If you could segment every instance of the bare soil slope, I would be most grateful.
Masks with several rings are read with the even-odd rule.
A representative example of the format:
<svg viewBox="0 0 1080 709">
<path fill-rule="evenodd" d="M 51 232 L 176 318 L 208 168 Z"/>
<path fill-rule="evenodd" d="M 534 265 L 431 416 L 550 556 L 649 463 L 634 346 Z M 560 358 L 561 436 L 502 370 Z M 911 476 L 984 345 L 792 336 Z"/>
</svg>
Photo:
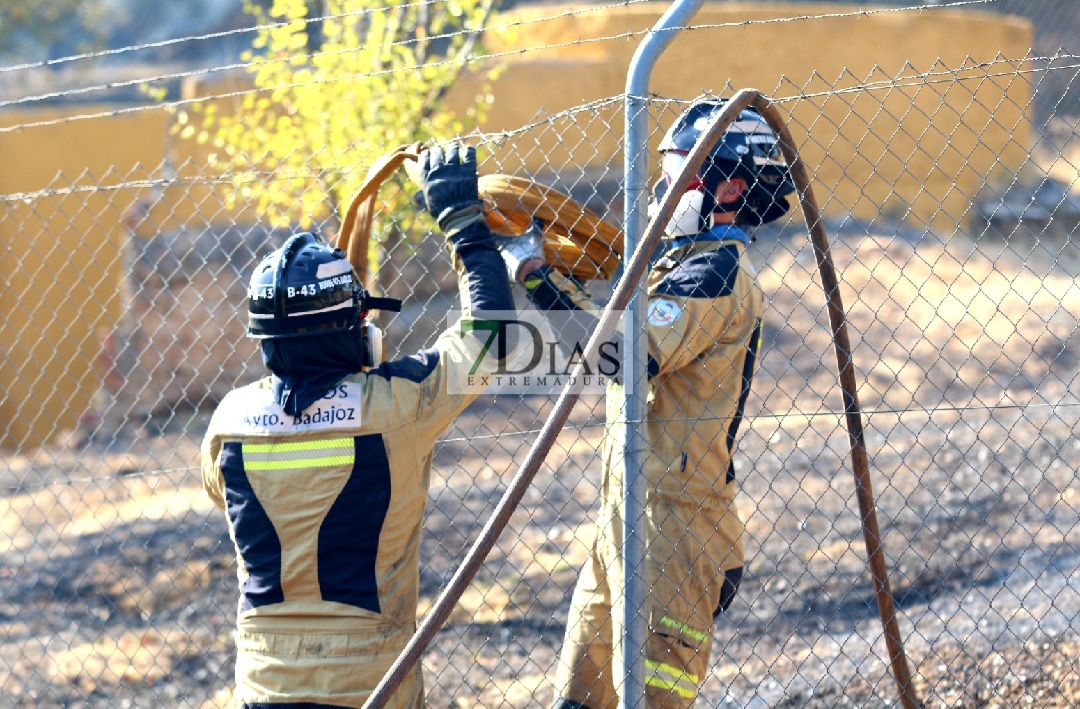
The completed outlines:
<svg viewBox="0 0 1080 709">
<path fill-rule="evenodd" d="M 1045 246 L 871 236 L 849 229 L 834 238 L 855 349 L 877 500 L 899 619 L 920 697 L 930 707 L 1080 706 L 1078 652 L 1080 594 L 1080 405 L 1080 291 L 1073 280 L 1074 254 Z M 169 421 L 160 433 L 105 450 L 65 446 L 4 460 L 0 581 L 0 707 L 227 706 L 237 579 L 224 519 L 199 490 L 198 445 L 205 415 Z M 739 449 L 740 504 L 747 526 L 748 573 L 736 603 L 717 625 L 713 666 L 700 701 L 705 707 L 859 707 L 896 705 L 865 560 L 825 310 L 811 250 L 802 234 L 769 233 L 753 246 L 768 298 L 764 351 Z M 552 675 L 577 567 L 583 557 L 598 490 L 602 404 L 583 400 L 489 561 L 424 660 L 433 707 L 530 707 L 550 704 Z M 551 405 L 547 400 L 503 398 L 474 405 L 439 445 L 420 571 L 424 608 L 434 599 L 490 513 Z"/>
</svg>

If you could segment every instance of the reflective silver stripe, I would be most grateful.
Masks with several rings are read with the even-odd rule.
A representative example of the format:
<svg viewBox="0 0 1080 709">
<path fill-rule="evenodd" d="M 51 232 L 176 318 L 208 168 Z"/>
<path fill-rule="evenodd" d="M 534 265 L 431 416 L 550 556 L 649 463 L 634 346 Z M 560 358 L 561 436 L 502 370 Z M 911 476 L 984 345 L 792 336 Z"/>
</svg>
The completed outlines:
<svg viewBox="0 0 1080 709">
<path fill-rule="evenodd" d="M 319 264 L 316 273 L 316 279 L 323 279 L 352 272 L 353 268 L 350 262 L 342 258 L 341 260 Z"/>
<path fill-rule="evenodd" d="M 302 312 L 286 314 L 290 317 L 305 316 L 338 310 L 345 308 L 352 307 L 353 303 L 351 299 L 337 305 L 317 310 L 310 310 Z"/>
</svg>

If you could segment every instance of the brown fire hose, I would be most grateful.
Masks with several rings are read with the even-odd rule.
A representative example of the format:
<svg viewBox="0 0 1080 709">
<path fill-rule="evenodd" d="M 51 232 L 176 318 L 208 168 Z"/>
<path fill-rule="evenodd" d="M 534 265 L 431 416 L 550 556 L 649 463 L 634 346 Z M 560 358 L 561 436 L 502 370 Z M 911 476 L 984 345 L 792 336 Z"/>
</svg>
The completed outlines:
<svg viewBox="0 0 1080 709">
<path fill-rule="evenodd" d="M 890 588 L 878 524 L 846 320 L 834 263 L 806 168 L 776 107 L 758 90 L 746 89 L 737 92 L 708 124 L 672 182 L 628 263 L 573 373 L 516 474 L 456 572 L 420 624 L 416 632 L 364 704 L 365 709 L 382 708 L 420 658 L 469 585 L 520 502 L 566 422 L 582 388 L 585 363 L 595 359 L 600 345 L 612 335 L 620 316 L 647 271 L 650 258 L 674 212 L 677 202 L 718 140 L 744 108 L 752 107 L 760 113 L 779 137 L 779 144 L 791 172 L 815 252 L 828 306 L 851 450 L 851 455 L 864 538 L 893 673 L 904 709 L 917 709 L 922 706 L 916 696 L 903 647 Z M 350 254 L 362 250 L 366 268 L 366 234 L 347 216 L 341 232 Z M 350 241 L 350 236 L 360 236 L 363 243 Z M 374 196 L 364 196 L 370 206 L 374 204 Z"/>
<path fill-rule="evenodd" d="M 479 177 L 479 193 L 486 206 L 486 222 L 494 233 L 505 236 L 521 236 L 536 219 L 541 223 L 545 261 L 555 269 L 583 280 L 600 279 L 607 280 L 613 277 L 619 265 L 623 246 L 622 232 L 567 195 L 528 179 L 500 174 L 491 174 Z M 399 168 L 404 168 L 418 184 L 415 173 L 417 159 L 424 148 L 418 143 L 401 146 L 380 158 L 369 170 L 364 182 L 347 209 L 336 245 L 345 251 L 361 280 L 366 282 L 368 266 L 368 246 L 380 186 Z"/>
<path fill-rule="evenodd" d="M 865 545 L 880 618 L 883 624 L 886 646 L 902 706 L 906 709 L 917 709 L 922 706 L 915 693 L 900 633 L 891 591 L 878 522 L 871 480 L 851 347 L 836 269 L 832 257 L 828 240 L 811 184 L 809 171 L 800 158 L 794 142 L 776 106 L 757 90 L 747 89 L 737 93 L 725 108 L 751 106 L 763 116 L 779 138 L 779 145 L 789 166 L 813 245 L 827 303 L 851 449 L 852 465 Z"/>
</svg>

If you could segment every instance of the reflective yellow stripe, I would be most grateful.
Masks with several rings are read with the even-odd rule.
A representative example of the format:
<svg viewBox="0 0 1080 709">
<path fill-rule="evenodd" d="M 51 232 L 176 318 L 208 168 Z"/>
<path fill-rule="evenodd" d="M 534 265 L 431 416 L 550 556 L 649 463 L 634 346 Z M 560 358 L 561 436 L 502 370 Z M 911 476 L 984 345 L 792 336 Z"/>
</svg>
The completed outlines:
<svg viewBox="0 0 1080 709">
<path fill-rule="evenodd" d="M 353 464 L 354 460 L 353 456 L 329 456 L 318 458 L 304 458 L 275 461 L 244 461 L 245 468 L 252 470 L 274 470 L 321 467 L 332 467 Z"/>
<path fill-rule="evenodd" d="M 646 676 L 645 685 L 655 687 L 669 691 L 673 691 L 680 696 L 686 699 L 693 699 L 695 695 L 695 691 L 685 689 L 674 682 L 651 676 Z"/>
<path fill-rule="evenodd" d="M 354 442 L 352 438 L 337 438 L 324 440 L 259 444 L 244 444 L 243 451 L 245 468 L 252 470 L 281 470 L 288 469 L 351 466 L 355 460 Z"/>
<path fill-rule="evenodd" d="M 646 665 L 647 669 L 658 673 L 665 673 L 672 677 L 675 681 L 684 681 L 689 683 L 696 687 L 700 679 L 695 675 L 675 666 L 660 662 L 646 660 Z"/>
<path fill-rule="evenodd" d="M 657 662 L 646 660 L 646 666 L 648 673 L 645 679 L 646 685 L 674 692 L 685 699 L 693 699 L 696 693 L 698 684 L 698 677 L 666 663 Z"/>
<path fill-rule="evenodd" d="M 666 626 L 686 635 L 691 638 L 699 642 L 704 642 L 708 637 L 706 633 L 694 629 L 687 625 L 678 622 L 666 616 L 662 616 L 659 621 L 659 625 Z"/>
<path fill-rule="evenodd" d="M 344 447 L 353 447 L 353 438 L 336 438 L 334 439 L 294 442 L 287 442 L 260 444 L 243 444 L 244 452 L 261 453 L 281 453 L 297 451 L 305 451 Z"/>
</svg>

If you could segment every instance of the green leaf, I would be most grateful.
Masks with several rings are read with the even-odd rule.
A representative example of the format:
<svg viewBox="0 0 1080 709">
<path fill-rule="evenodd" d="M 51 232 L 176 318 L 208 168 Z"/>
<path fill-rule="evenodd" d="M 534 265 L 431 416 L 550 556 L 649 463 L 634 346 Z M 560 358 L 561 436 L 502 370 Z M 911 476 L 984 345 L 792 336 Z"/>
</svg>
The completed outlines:
<svg viewBox="0 0 1080 709">
<path fill-rule="evenodd" d="M 384 0 L 325 0 L 312 6 L 331 18 L 321 21 L 320 46 L 312 46 L 305 0 L 273 0 L 268 10 L 261 1 L 244 0 L 244 8 L 261 24 L 244 56 L 255 91 L 234 102 L 208 103 L 202 114 L 179 117 L 173 127 L 185 138 L 216 146 L 211 162 L 233 185 L 228 198 L 235 204 L 254 208 L 275 226 L 293 226 L 345 209 L 374 159 L 400 144 L 449 136 L 473 129 L 486 103 L 485 88 L 465 112 L 470 120 L 463 121 L 445 112 L 444 103 L 424 104 L 456 80 L 463 68 L 448 60 L 465 41 L 461 28 L 482 29 L 483 5 L 475 0 L 451 0 L 433 5 L 427 34 L 453 33 L 440 47 L 417 42 L 418 7 L 404 6 L 400 18 Z M 408 190 L 386 188 L 380 196 L 382 211 L 377 217 L 382 225 L 397 221 L 396 210 L 408 209 Z M 401 220 L 417 232 L 410 237 L 419 239 L 427 232 L 419 219 Z"/>
</svg>

